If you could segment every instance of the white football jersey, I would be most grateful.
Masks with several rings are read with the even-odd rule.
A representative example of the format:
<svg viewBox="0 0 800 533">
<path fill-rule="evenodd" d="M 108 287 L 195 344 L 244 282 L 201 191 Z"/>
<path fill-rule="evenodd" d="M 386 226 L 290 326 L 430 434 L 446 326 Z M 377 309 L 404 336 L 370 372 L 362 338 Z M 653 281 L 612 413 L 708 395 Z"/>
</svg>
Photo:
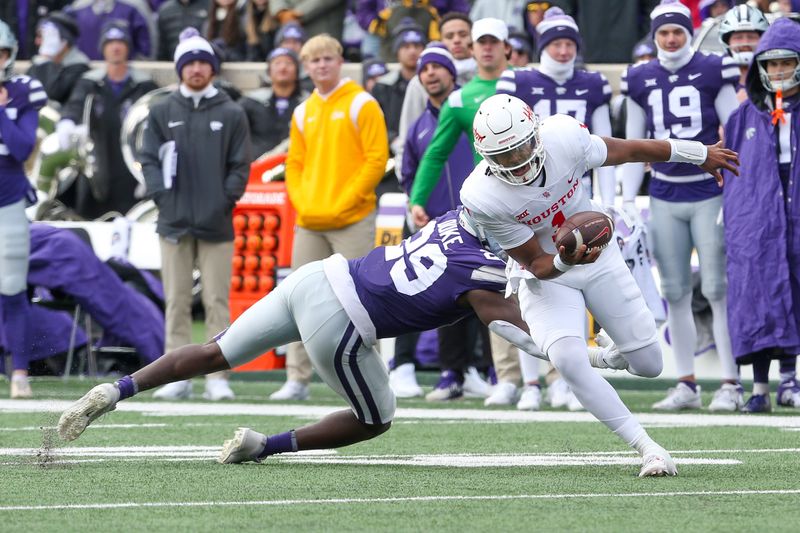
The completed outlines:
<svg viewBox="0 0 800 533">
<path fill-rule="evenodd" d="M 546 253 L 557 254 L 554 242 L 556 232 L 566 219 L 579 212 L 597 210 L 580 184 L 582 175 L 589 169 L 601 166 L 607 158 L 607 146 L 601 138 L 590 134 L 586 126 L 570 116 L 558 114 L 545 118 L 540 127 L 540 137 L 545 150 L 544 181 L 538 181 L 536 185 L 516 186 L 505 182 L 492 175 L 486 162 L 482 161 L 473 171 L 464 183 L 460 194 L 461 202 L 471 213 L 477 222 L 506 250 L 520 246 L 535 236 Z"/>
</svg>

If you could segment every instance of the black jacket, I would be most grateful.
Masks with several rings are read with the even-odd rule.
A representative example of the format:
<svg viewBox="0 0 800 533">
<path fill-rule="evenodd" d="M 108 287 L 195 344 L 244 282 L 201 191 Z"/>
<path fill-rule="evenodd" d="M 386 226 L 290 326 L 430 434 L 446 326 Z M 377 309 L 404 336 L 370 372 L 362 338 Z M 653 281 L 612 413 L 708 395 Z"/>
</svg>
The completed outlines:
<svg viewBox="0 0 800 533">
<path fill-rule="evenodd" d="M 289 137 L 291 119 L 295 108 L 311 94 L 302 90 L 299 85 L 289 98 L 281 102 L 275 97 L 272 88 L 263 88 L 249 92 L 239 102 L 247 116 L 250 127 L 254 157 L 259 157 L 276 146 L 282 141 Z"/>
<path fill-rule="evenodd" d="M 78 81 L 89 69 L 89 58 L 76 47 L 72 47 L 60 63 L 45 59 L 40 56 L 34 57 L 27 74 L 41 81 L 50 100 L 56 101 L 61 105 L 65 104 Z"/>
<path fill-rule="evenodd" d="M 19 50 L 17 58 L 21 60 L 33 57 L 37 52 L 36 46 L 34 42 L 37 26 L 40 20 L 45 17 L 51 12 L 61 10 L 72 2 L 72 0 L 38 0 L 35 2 L 29 2 L 27 19 L 26 24 L 26 35 L 24 41 L 19 43 Z M 7 23 L 19 41 L 19 22 L 18 18 L 17 5 L 20 0 L 3 0 L 0 3 L 0 19 Z"/>
<path fill-rule="evenodd" d="M 141 156 L 148 195 L 153 198 L 159 209 L 157 234 L 174 241 L 188 233 L 198 239 L 219 242 L 233 240 L 232 209 L 244 192 L 249 173 L 250 158 L 250 136 L 246 116 L 242 108 L 221 91 L 209 98 L 203 98 L 195 109 L 193 100 L 182 95 L 179 89 L 155 105 L 150 110 Z M 174 141 L 177 158 L 177 172 L 170 189 L 165 187 L 159 150 L 170 141 Z"/>
<path fill-rule="evenodd" d="M 139 200 L 133 195 L 138 183 L 123 160 L 120 140 L 122 123 L 134 101 L 158 87 L 148 75 L 131 69 L 119 94 L 115 94 L 107 80 L 105 68 L 88 71 L 76 84 L 69 99 L 62 109 L 62 119 L 69 119 L 78 124 L 82 123 L 86 106 L 91 106 L 89 118 L 89 135 L 94 144 L 94 153 L 97 159 L 96 172 L 91 182 L 82 176 L 76 183 L 75 210 L 83 217 L 93 219 L 113 210 L 125 214 Z"/>
<path fill-rule="evenodd" d="M 399 124 L 402 107 L 409 81 L 404 79 L 401 75 L 399 71 L 392 71 L 379 78 L 373 87 L 372 94 L 378 102 L 383 111 L 387 127 L 390 146 L 399 134 Z"/>
<path fill-rule="evenodd" d="M 208 14 L 207 8 L 209 4 L 207 0 L 169 0 L 159 8 L 157 17 L 159 38 L 157 56 L 158 60 L 172 62 L 174 51 L 179 41 L 180 32 L 187 27 L 193 27 L 201 31 Z"/>
</svg>

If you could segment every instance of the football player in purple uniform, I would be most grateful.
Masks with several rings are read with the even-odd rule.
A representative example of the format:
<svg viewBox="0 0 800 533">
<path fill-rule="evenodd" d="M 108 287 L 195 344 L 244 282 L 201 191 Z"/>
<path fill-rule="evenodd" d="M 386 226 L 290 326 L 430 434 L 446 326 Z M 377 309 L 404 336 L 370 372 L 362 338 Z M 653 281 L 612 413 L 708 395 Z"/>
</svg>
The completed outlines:
<svg viewBox="0 0 800 533">
<path fill-rule="evenodd" d="M 752 63 L 756 47 L 761 36 L 769 27 L 769 23 L 761 11 L 747 4 L 742 4 L 734 7 L 726 13 L 719 25 L 719 39 L 728 54 L 739 67 L 740 77 L 737 86 L 737 97 L 740 102 L 746 101 L 745 80 L 749 67 Z"/>
<path fill-rule="evenodd" d="M 660 410 L 696 409 L 702 407 L 700 391 L 694 376 L 694 355 L 697 337 L 691 306 L 692 292 L 690 258 L 694 248 L 699 258 L 702 293 L 710 303 L 713 315 L 713 334 L 722 369 L 722 384 L 709 407 L 713 410 L 734 411 L 742 406 L 742 394 L 737 367 L 732 356 L 727 322 L 724 235 L 719 219 L 722 203 L 722 190 L 710 174 L 699 170 L 696 166 L 682 163 L 653 163 L 650 186 L 650 240 L 661 278 L 662 296 L 668 301 L 668 322 L 679 381 L 663 400 L 652 406 Z M 626 136 L 630 139 L 643 138 L 692 140 L 712 146 L 720 140 L 719 131 L 738 104 L 735 87 L 739 77 L 739 69 L 733 58 L 693 51 L 690 44 L 693 29 L 689 10 L 676 0 L 663 0 L 651 13 L 651 32 L 658 48 L 656 60 L 631 66 L 623 75 L 621 89 L 627 96 Z M 643 163 L 633 163 L 622 169 L 624 209 L 637 220 L 638 216 L 634 201 L 643 177 Z"/>
<path fill-rule="evenodd" d="M 242 427 L 224 444 L 219 463 L 257 461 L 276 453 L 339 447 L 373 438 L 389 429 L 396 405 L 385 365 L 375 347 L 378 339 L 434 328 L 459 320 L 474 311 L 488 327 L 528 353 L 545 358 L 532 341 L 517 305 L 502 296 L 506 284 L 505 263 L 487 249 L 489 245 L 465 212 L 449 211 L 397 246 L 378 247 L 362 258 L 349 260 L 338 254 L 297 269 L 271 292 L 240 316 L 229 328 L 207 344 L 182 346 L 118 382 L 98 385 L 64 412 L 57 429 L 64 440 L 74 440 L 97 417 L 114 409 L 118 401 L 163 384 L 238 366 L 275 347 L 303 339 L 319 377 L 350 404 L 351 409 L 336 412 L 308 426 L 269 437 Z M 603 368 L 628 368 L 615 349 L 593 352 L 591 364 Z"/>
<path fill-rule="evenodd" d="M 612 136 L 609 106 L 612 91 L 611 87 L 604 74 L 575 69 L 576 58 L 581 47 L 581 39 L 578 27 L 573 18 L 565 14 L 561 8 L 551 7 L 546 12 L 543 20 L 535 27 L 538 35 L 537 44 L 541 53 L 539 69 L 505 70 L 497 84 L 497 94 L 512 94 L 529 105 L 541 120 L 555 114 L 569 115 L 586 125 L 591 133 L 602 136 Z M 604 204 L 613 206 L 615 195 L 615 177 L 613 167 L 598 168 L 601 197 Z M 583 177 L 583 182 L 591 196 L 591 173 Z"/>
<path fill-rule="evenodd" d="M 28 363 L 24 355 L 30 342 L 27 333 L 28 314 L 27 279 L 29 248 L 29 222 L 24 211 L 29 202 L 35 202 L 35 193 L 24 171 L 24 164 L 35 146 L 39 109 L 47 102 L 47 96 L 40 82 L 27 76 L 13 76 L 12 71 L 18 48 L 17 41 L 10 28 L 5 22 L 0 21 L 0 300 L 2 304 L 2 323 L 5 329 L 6 349 L 11 352 L 13 367 L 11 390 L 11 398 L 29 398 L 32 394 L 28 379 Z"/>
</svg>

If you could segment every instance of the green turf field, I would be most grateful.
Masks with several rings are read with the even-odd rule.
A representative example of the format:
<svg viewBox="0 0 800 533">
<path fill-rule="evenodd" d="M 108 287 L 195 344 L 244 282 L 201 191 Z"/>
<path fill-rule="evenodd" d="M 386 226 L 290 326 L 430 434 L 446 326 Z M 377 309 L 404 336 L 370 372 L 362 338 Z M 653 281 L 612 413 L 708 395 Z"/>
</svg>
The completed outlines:
<svg viewBox="0 0 800 533">
<path fill-rule="evenodd" d="M 279 382 L 235 381 L 236 403 L 213 404 L 199 400 L 180 404 L 152 402 L 147 392 L 127 402 L 89 428 L 80 439 L 64 447 L 54 441 L 49 430 L 67 401 L 77 399 L 93 383 L 76 379 L 66 384 L 55 380 L 34 381 L 35 401 L 0 400 L 0 531 L 471 531 L 760 531 L 794 529 L 800 521 L 800 411 L 778 408 L 773 415 L 713 415 L 704 410 L 690 415 L 661 415 L 648 409 L 663 394 L 662 389 L 635 389 L 628 380 L 620 393 L 655 438 L 672 452 L 680 470 L 677 478 L 637 479 L 639 459 L 589 414 L 547 410 L 532 414 L 504 408 L 486 409 L 477 399 L 432 406 L 421 400 L 401 400 L 393 429 L 375 440 L 339 450 L 272 457 L 263 464 L 219 465 L 214 460 L 221 444 L 239 425 L 273 433 L 300 426 L 344 404 L 320 383 L 312 386 L 312 401 L 294 404 L 269 402 L 265 397 L 280 386 Z M 0 381 L 0 398 L 8 398 L 8 384 Z M 202 381 L 195 382 L 195 394 L 202 393 Z"/>
</svg>

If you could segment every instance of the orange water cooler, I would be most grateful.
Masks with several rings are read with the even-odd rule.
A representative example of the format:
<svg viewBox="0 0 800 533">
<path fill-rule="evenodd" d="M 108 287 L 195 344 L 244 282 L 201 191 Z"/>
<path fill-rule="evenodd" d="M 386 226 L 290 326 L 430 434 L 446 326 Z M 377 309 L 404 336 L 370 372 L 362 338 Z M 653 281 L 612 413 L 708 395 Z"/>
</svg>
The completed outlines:
<svg viewBox="0 0 800 533">
<path fill-rule="evenodd" d="M 231 321 L 235 319 L 256 302 L 274 289 L 278 281 L 288 273 L 290 266 L 295 215 L 283 182 L 262 182 L 263 173 L 284 162 L 287 157 L 283 154 L 252 163 L 248 184 L 244 194 L 235 207 L 233 215 L 234 235 L 234 251 L 230 292 L 230 307 Z M 285 357 L 277 355 L 273 350 L 233 370 L 236 371 L 261 371 L 285 368 Z"/>
</svg>

